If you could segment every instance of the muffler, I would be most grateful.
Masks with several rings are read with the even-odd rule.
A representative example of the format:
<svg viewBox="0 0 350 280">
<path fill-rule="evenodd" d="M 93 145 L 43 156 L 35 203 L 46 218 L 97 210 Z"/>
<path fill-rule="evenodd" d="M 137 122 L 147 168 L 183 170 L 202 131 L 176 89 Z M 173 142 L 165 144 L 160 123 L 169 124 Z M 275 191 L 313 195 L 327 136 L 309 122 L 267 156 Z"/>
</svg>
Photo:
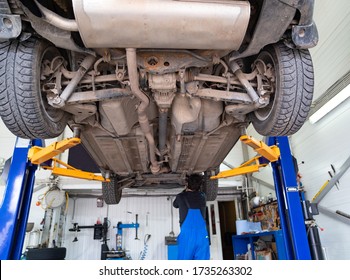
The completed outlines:
<svg viewBox="0 0 350 280">
<path fill-rule="evenodd" d="M 205 49 L 236 50 L 240 47 L 246 32 L 250 16 L 250 5 L 248 1 L 217 0 L 209 1 L 195 1 L 189 0 L 185 1 L 163 0 L 105 0 L 101 1 L 91 0 L 72 0 L 75 17 L 82 39 L 86 47 L 91 48 L 160 48 L 183 49 Z"/>
</svg>

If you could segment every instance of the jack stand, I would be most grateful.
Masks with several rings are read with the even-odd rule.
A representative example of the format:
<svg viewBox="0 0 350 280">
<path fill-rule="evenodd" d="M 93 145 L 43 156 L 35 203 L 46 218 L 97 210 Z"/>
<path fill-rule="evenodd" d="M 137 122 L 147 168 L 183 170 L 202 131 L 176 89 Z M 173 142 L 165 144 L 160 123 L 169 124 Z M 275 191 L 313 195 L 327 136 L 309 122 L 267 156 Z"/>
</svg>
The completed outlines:
<svg viewBox="0 0 350 280">
<path fill-rule="evenodd" d="M 3 200 L 0 210 L 0 214 L 1 224 L 4 226 L 1 233 L 0 252 L 0 260 L 18 260 L 21 258 L 26 229 L 34 186 L 35 172 L 37 169 L 37 165 L 30 162 L 27 157 L 29 149 L 33 146 L 43 146 L 43 141 L 39 140 L 32 140 L 17 138 L 15 146 Z"/>
</svg>

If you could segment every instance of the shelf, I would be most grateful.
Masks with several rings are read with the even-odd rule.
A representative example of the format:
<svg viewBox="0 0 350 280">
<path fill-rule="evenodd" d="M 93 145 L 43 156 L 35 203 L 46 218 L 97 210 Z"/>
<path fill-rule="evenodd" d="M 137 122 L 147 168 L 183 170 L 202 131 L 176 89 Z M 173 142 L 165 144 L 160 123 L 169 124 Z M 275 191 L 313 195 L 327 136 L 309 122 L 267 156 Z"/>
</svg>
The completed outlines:
<svg viewBox="0 0 350 280">
<path fill-rule="evenodd" d="M 276 244 L 277 251 L 277 255 L 279 260 L 286 260 L 287 258 L 284 240 L 283 239 L 283 234 L 282 230 L 278 230 L 276 231 L 262 232 L 254 234 L 233 235 L 232 237 L 234 256 L 246 254 L 248 250 L 247 245 L 250 244 L 252 253 L 252 259 L 254 260 L 256 259 L 255 255 L 254 244 L 260 237 L 265 236 L 273 236 Z"/>
</svg>

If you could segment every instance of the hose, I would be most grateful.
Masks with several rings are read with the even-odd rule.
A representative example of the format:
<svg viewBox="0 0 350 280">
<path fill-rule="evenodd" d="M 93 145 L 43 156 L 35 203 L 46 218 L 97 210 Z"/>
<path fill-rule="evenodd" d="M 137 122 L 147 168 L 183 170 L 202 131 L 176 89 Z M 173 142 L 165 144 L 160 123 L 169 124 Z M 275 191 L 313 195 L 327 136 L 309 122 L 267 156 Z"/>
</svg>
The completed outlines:
<svg viewBox="0 0 350 280">
<path fill-rule="evenodd" d="M 141 251 L 139 259 L 142 260 L 144 260 L 147 254 L 148 248 L 148 242 L 151 236 L 150 234 L 146 234 L 144 238 L 144 247 L 143 251 Z"/>
</svg>

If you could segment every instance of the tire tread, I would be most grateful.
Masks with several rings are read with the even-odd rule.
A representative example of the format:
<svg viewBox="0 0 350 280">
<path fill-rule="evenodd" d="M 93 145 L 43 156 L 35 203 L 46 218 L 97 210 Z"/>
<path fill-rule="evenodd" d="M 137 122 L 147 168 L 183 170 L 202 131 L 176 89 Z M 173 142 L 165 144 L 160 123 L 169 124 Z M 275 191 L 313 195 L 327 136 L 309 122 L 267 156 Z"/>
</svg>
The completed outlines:
<svg viewBox="0 0 350 280">
<path fill-rule="evenodd" d="M 122 190 L 120 188 L 120 184 L 118 184 L 118 178 L 117 176 L 113 176 L 110 178 L 110 182 L 102 182 L 102 195 L 105 202 L 109 205 L 117 204 L 120 202 L 122 194 Z"/>
<path fill-rule="evenodd" d="M 279 65 L 281 92 L 278 94 L 281 99 L 276 106 L 278 106 L 275 114 L 268 119 L 264 125 L 254 125 L 258 132 L 263 135 L 270 136 L 291 135 L 295 133 L 301 128 L 308 116 L 313 98 L 314 76 L 312 60 L 308 50 L 291 49 L 282 43 L 278 43 L 273 47 L 276 53 L 276 56 L 280 58 Z"/>
<path fill-rule="evenodd" d="M 13 134 L 19 137 L 32 139 L 39 138 L 44 139 L 57 137 L 63 130 L 65 126 L 65 122 L 63 120 L 64 126 L 59 123 L 50 124 L 47 118 L 42 111 L 40 96 L 36 94 L 39 90 L 36 80 L 39 74 L 35 63 L 38 58 L 38 49 L 43 42 L 35 38 L 31 38 L 23 42 L 16 41 L 0 43 L 0 62 L 1 66 L 0 75 L 0 115 L 4 123 Z"/>
</svg>

